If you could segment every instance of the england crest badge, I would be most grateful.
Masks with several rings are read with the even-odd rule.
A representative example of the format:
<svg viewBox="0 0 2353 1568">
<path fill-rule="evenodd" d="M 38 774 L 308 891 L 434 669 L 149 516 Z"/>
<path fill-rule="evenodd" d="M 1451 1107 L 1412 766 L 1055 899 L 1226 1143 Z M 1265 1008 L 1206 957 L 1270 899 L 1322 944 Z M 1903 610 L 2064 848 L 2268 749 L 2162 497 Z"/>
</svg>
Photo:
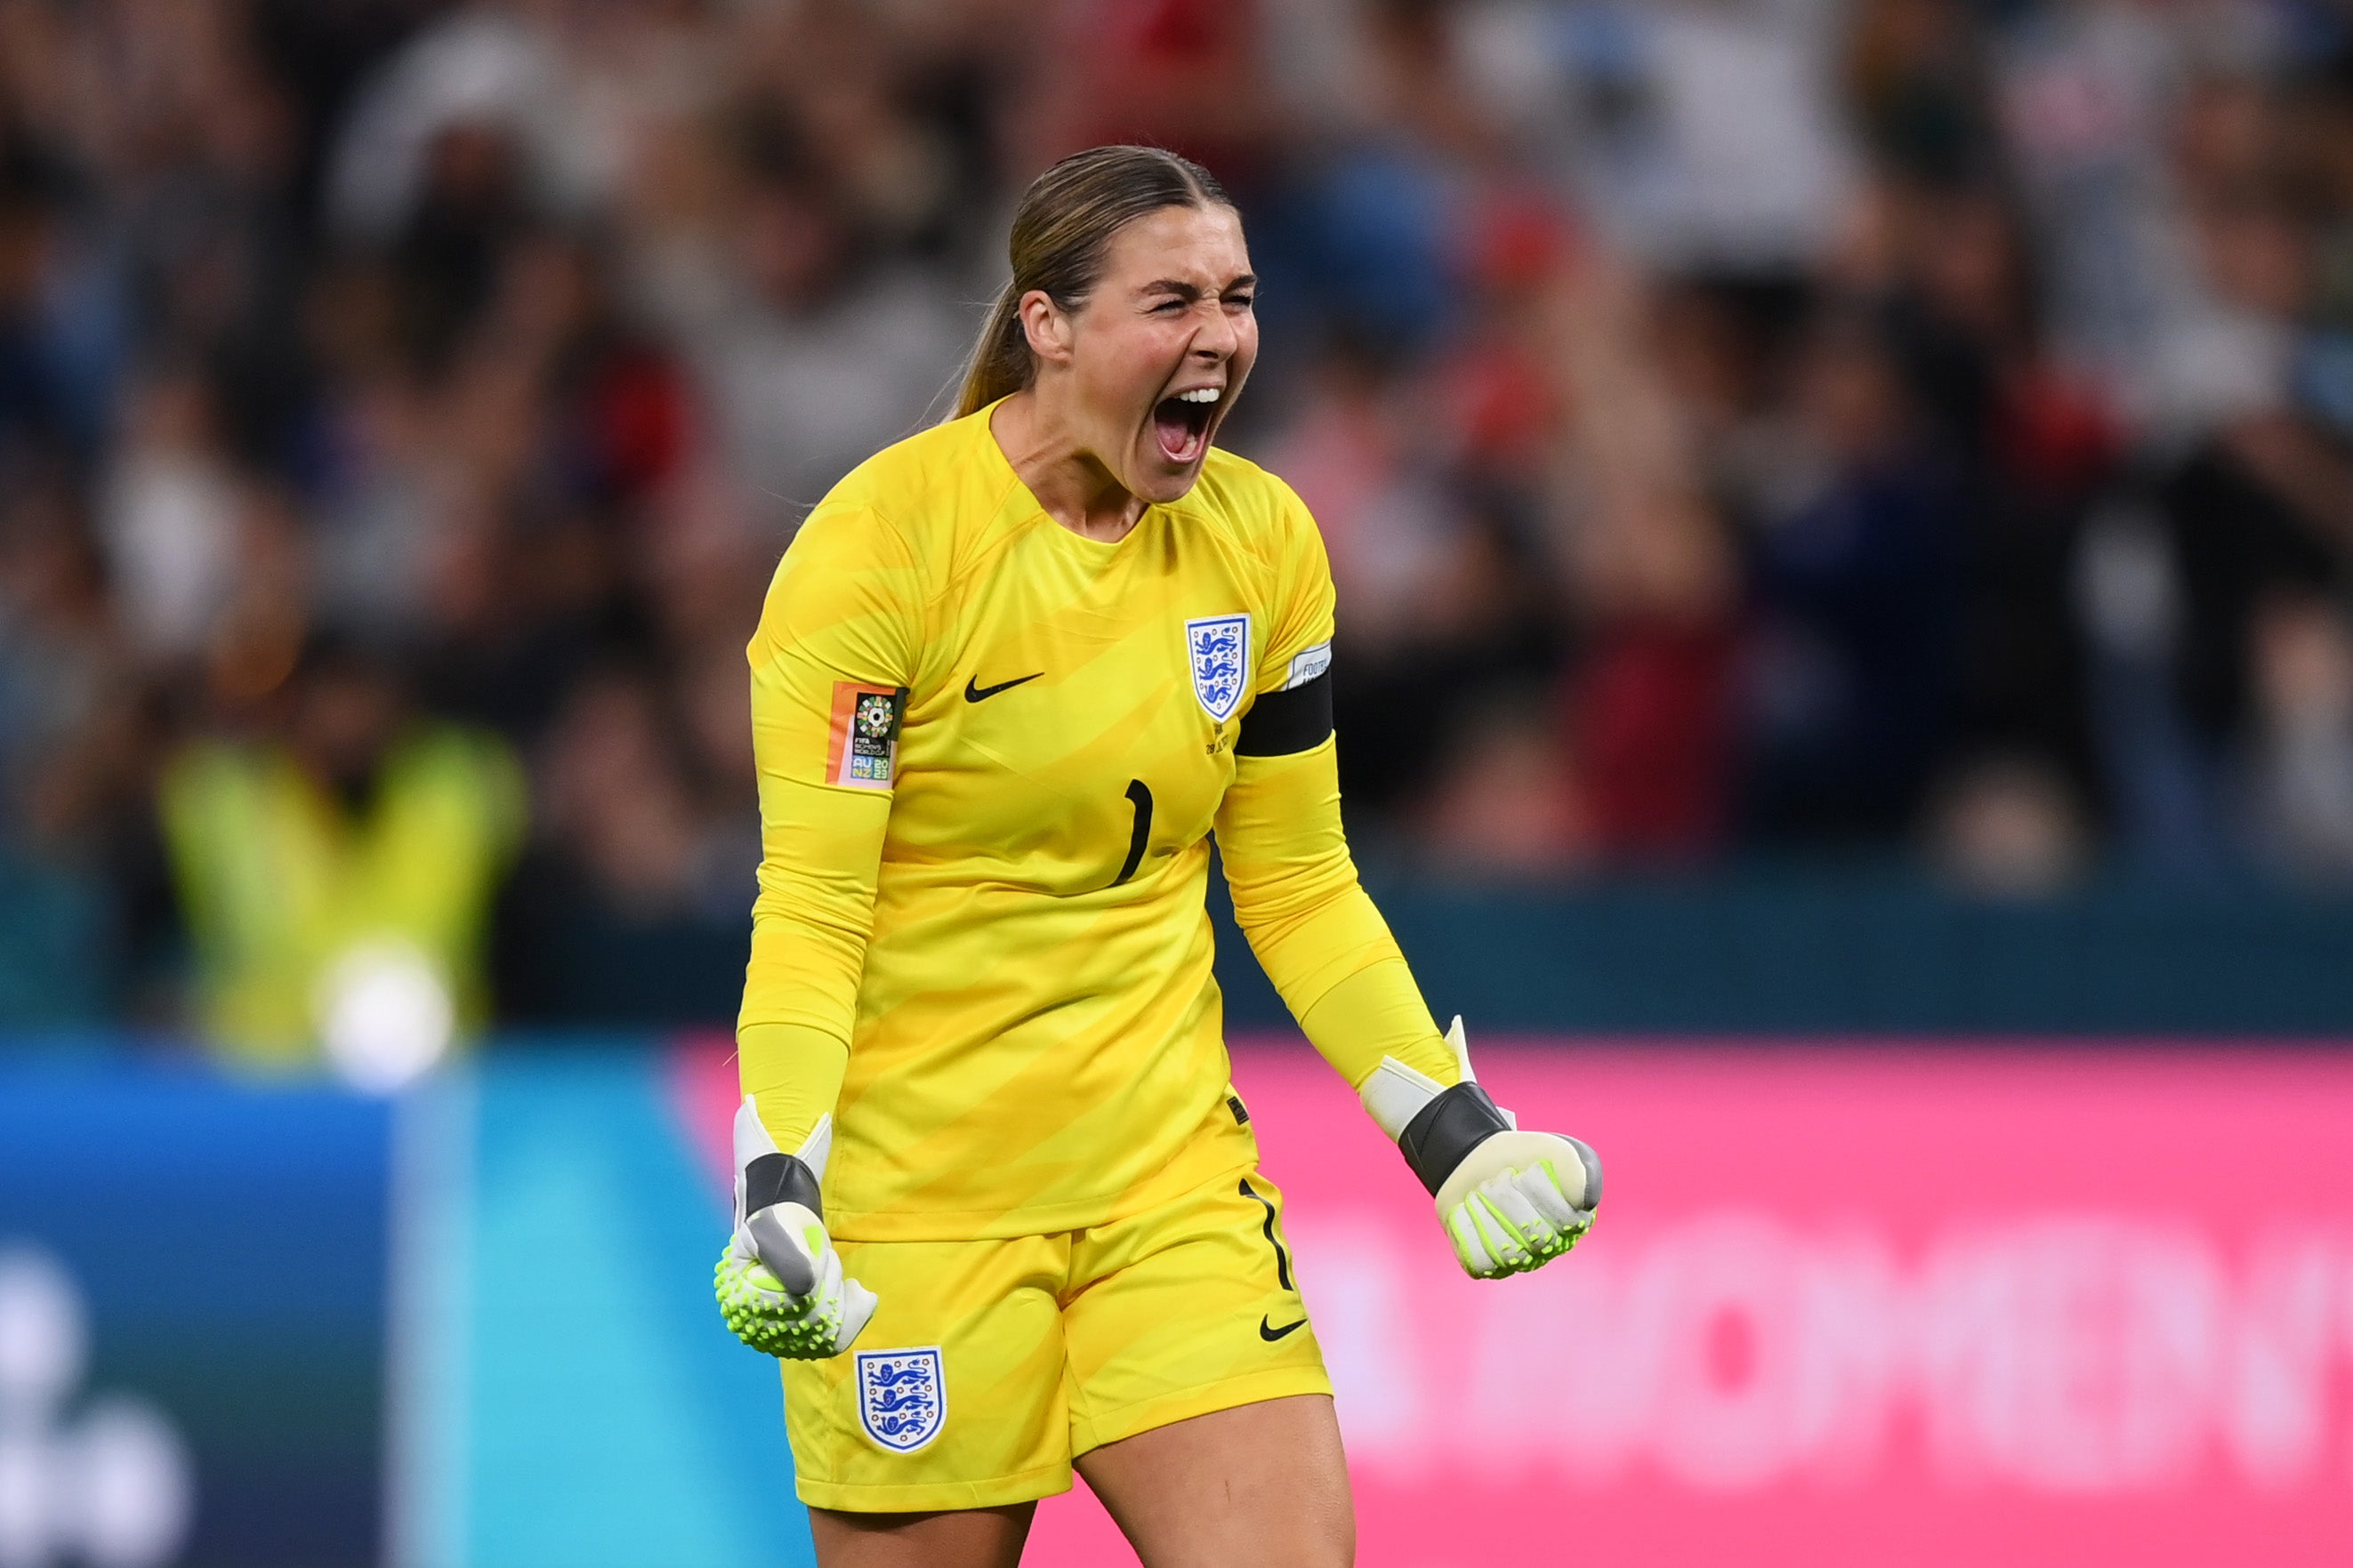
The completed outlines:
<svg viewBox="0 0 2353 1568">
<path fill-rule="evenodd" d="M 944 1426 L 946 1398 L 941 1350 L 936 1346 L 855 1352 L 860 1418 L 866 1434 L 877 1445 L 893 1453 L 910 1453 L 923 1447 L 936 1437 Z"/>
<path fill-rule="evenodd" d="M 1250 616 L 1245 613 L 1187 620 L 1186 633 L 1190 671 L 1198 700 L 1212 719 L 1221 723 L 1232 716 L 1247 689 L 1250 647 Z"/>
</svg>

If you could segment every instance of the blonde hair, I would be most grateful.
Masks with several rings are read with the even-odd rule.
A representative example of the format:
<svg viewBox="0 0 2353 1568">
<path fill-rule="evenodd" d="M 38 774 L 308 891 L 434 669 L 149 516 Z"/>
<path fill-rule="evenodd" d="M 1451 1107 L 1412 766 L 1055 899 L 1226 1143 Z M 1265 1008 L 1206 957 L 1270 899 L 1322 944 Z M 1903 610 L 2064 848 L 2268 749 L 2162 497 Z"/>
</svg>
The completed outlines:
<svg viewBox="0 0 2353 1568">
<path fill-rule="evenodd" d="M 1011 278 L 997 298 L 972 353 L 953 418 L 969 415 L 1033 382 L 1036 366 L 1020 317 L 1019 302 L 1030 290 L 1043 291 L 1062 311 L 1076 310 L 1099 282 L 1110 241 L 1125 225 L 1163 208 L 1233 205 L 1209 172 L 1176 153 L 1148 146 L 1112 145 L 1094 148 L 1063 159 L 1040 174 L 1025 192 L 1012 220 L 1008 245 Z"/>
</svg>

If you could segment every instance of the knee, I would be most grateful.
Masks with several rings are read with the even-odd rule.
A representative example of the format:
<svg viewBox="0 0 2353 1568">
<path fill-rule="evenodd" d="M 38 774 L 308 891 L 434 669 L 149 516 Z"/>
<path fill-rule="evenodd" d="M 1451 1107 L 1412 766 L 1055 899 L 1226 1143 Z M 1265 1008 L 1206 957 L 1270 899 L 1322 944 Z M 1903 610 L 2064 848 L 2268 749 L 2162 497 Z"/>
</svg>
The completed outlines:
<svg viewBox="0 0 2353 1568">
<path fill-rule="evenodd" d="M 1356 1528 L 1352 1496 L 1344 1468 L 1324 1486 L 1309 1507 L 1302 1510 L 1303 1526 L 1297 1561 L 1322 1568 L 1353 1568 L 1356 1543 Z"/>
<path fill-rule="evenodd" d="M 1243 1549 L 1243 1560 L 1276 1568 L 1353 1568 L 1357 1534 L 1352 1493 L 1345 1463 L 1335 1455 L 1332 1462 L 1294 1465 L 1270 1494 L 1262 1491 L 1255 1500 L 1258 1506 L 1242 1510 L 1253 1517 L 1249 1533 L 1257 1538 Z"/>
</svg>

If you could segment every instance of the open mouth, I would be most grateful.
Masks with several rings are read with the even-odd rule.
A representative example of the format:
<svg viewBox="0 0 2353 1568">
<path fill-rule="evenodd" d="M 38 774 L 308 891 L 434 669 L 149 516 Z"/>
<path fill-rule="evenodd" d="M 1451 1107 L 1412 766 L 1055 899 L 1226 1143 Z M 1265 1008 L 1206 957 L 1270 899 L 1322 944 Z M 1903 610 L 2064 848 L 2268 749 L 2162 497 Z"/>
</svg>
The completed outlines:
<svg viewBox="0 0 2353 1568">
<path fill-rule="evenodd" d="M 1201 388 L 1164 398 L 1155 406 L 1153 422 L 1155 437 L 1162 453 L 1172 464 L 1186 465 L 1199 459 L 1205 449 L 1220 395 L 1218 388 Z"/>
</svg>

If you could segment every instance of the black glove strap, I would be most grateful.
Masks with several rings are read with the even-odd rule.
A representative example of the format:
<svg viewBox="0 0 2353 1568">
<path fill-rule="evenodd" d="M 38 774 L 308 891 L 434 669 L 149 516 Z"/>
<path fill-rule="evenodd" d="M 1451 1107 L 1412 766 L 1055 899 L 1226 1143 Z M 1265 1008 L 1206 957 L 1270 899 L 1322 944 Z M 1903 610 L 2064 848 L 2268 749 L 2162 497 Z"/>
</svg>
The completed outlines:
<svg viewBox="0 0 2353 1568">
<path fill-rule="evenodd" d="M 822 1203 L 818 1179 L 807 1164 L 797 1156 L 776 1152 L 755 1157 L 745 1169 L 745 1215 L 751 1216 L 774 1205 L 787 1202 L 797 1203 L 822 1219 Z"/>
<path fill-rule="evenodd" d="M 1416 1115 L 1398 1139 L 1398 1145 L 1411 1170 L 1434 1197 L 1454 1169 L 1478 1144 L 1512 1126 L 1484 1089 L 1474 1082 L 1466 1081 L 1443 1090 Z"/>
</svg>

